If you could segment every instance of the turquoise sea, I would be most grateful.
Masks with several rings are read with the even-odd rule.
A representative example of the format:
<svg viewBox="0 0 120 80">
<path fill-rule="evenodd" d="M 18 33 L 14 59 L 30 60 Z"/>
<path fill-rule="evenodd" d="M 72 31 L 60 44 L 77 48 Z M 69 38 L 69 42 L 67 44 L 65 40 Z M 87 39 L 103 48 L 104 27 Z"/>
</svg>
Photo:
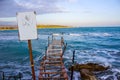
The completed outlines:
<svg viewBox="0 0 120 80">
<path fill-rule="evenodd" d="M 110 70 L 109 68 L 108 70 L 103 72 L 99 72 L 95 73 L 99 80 L 120 80 L 120 27 L 82 27 L 80 28 L 73 28 L 53 29 L 39 29 L 38 32 L 38 39 L 36 40 L 32 40 L 33 53 L 35 66 L 35 71 L 37 78 L 39 74 L 39 66 L 40 61 L 44 55 L 45 53 L 45 47 L 47 46 L 47 42 L 48 36 L 49 36 L 53 33 L 64 33 L 63 36 L 66 43 L 67 41 L 67 48 L 65 52 L 63 57 L 64 59 L 64 63 L 66 67 L 68 74 L 70 74 L 70 73 L 67 68 L 71 65 L 72 65 L 72 54 L 75 49 L 75 62 L 78 63 L 87 63 L 89 62 L 98 63 L 105 66 L 110 66 Z M 15 75 L 19 73 L 19 72 L 23 74 L 22 80 L 31 80 L 31 69 L 30 65 L 29 58 L 28 46 L 27 41 L 19 41 L 18 35 L 18 31 L 16 30 L 9 30 L 7 31 L 0 31 L 0 72 L 3 71 L 5 72 L 5 75 Z M 80 80 L 80 76 L 79 72 L 74 72 L 74 76 L 75 80 Z"/>
</svg>

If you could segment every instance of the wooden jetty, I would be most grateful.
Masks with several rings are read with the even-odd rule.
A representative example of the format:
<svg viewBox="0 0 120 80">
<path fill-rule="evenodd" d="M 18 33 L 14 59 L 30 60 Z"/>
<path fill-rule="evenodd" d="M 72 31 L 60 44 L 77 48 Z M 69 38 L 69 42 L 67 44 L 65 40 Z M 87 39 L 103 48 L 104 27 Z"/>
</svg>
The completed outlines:
<svg viewBox="0 0 120 80">
<path fill-rule="evenodd" d="M 63 56 L 62 58 L 65 49 L 66 47 L 65 43 L 64 45 L 64 40 L 62 36 L 61 35 L 61 39 L 55 39 L 55 37 L 56 36 L 52 35 L 52 39 L 51 42 L 49 36 L 48 39 L 48 47 L 47 47 L 45 55 L 42 60 L 40 64 L 40 67 L 39 80 L 68 80 L 68 76 L 64 66 L 63 60 Z"/>
</svg>

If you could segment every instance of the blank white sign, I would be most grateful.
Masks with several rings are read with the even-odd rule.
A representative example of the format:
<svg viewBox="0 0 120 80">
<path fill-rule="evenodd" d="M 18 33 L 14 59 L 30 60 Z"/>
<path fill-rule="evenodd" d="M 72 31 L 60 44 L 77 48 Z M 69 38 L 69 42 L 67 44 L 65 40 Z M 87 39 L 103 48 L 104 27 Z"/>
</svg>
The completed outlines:
<svg viewBox="0 0 120 80">
<path fill-rule="evenodd" d="M 19 36 L 20 40 L 26 40 L 37 39 L 37 32 L 36 21 L 36 17 L 35 12 L 19 12 L 21 13 L 17 13 L 17 20 L 18 24 Z"/>
</svg>

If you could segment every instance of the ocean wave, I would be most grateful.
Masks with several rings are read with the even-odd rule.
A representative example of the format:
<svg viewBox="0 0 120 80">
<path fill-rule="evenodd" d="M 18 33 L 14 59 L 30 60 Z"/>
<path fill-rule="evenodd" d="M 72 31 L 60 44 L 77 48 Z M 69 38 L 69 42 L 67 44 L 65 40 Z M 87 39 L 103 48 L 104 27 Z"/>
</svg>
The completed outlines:
<svg viewBox="0 0 120 80">
<path fill-rule="evenodd" d="M 82 36 L 82 34 L 73 33 L 75 34 L 71 33 L 68 35 L 73 36 Z"/>
<path fill-rule="evenodd" d="M 92 33 L 71 33 L 68 35 L 73 36 L 87 36 L 100 37 L 109 37 L 113 35 L 114 34 L 106 33 L 96 33 L 90 32 Z M 67 34 L 66 33 L 66 35 L 67 35 Z"/>
<path fill-rule="evenodd" d="M 61 36 L 61 34 L 57 33 L 55 33 L 51 35 L 55 36 Z"/>
<path fill-rule="evenodd" d="M 41 39 L 47 40 L 49 35 L 39 34 L 38 33 L 38 38 Z"/>
<path fill-rule="evenodd" d="M 1 63 L 0 67 L 0 71 L 3 71 L 5 73 L 5 77 L 7 73 L 7 76 L 12 76 L 13 75 L 14 76 L 19 73 L 21 73 L 23 75 L 22 80 L 31 80 L 32 78 L 31 73 L 31 69 L 30 64 L 26 64 L 20 65 L 22 64 L 16 63 L 11 62 L 7 64 L 5 63 Z M 39 72 L 38 68 L 36 68 L 37 67 L 35 63 L 35 68 L 36 78 L 37 77 L 39 76 Z M 35 79 L 37 80 L 39 79 Z M 27 61 L 27 63 L 28 63 L 28 62 Z"/>
<path fill-rule="evenodd" d="M 116 75 L 118 75 L 120 69 L 119 67 L 120 65 L 119 52 L 120 54 L 119 45 L 118 48 L 114 47 L 117 45 L 114 44 L 119 44 L 120 37 L 120 32 L 112 31 L 113 30 L 109 31 L 108 30 L 104 31 L 96 30 L 98 31 L 89 31 L 87 28 L 85 31 L 80 29 L 81 30 L 67 29 L 66 31 L 62 30 L 48 30 L 44 29 L 46 30 L 40 30 L 38 36 L 39 40 L 31 42 L 33 43 L 33 50 L 37 52 L 39 54 L 33 54 L 35 63 L 35 71 L 38 78 L 39 73 L 38 66 L 39 66 L 39 62 L 42 57 L 45 47 L 47 45 L 46 43 L 48 39 L 48 36 L 55 32 L 59 32 L 57 33 L 64 31 L 65 34 L 63 34 L 64 38 L 68 44 L 67 46 L 67 50 L 65 52 L 63 57 L 65 66 L 72 64 L 72 60 L 73 52 L 74 49 L 78 49 L 75 54 L 75 62 L 80 63 L 87 63 L 89 62 L 98 63 L 102 65 L 111 66 L 108 72 L 110 71 L 110 73 L 106 73 L 105 71 L 101 77 L 101 74 L 99 75 L 101 80 L 115 80 L 116 78 L 115 74 Z M 3 57 L 0 63 L 0 69 L 6 72 L 18 71 L 23 73 L 23 79 L 26 80 L 30 78 L 31 78 L 31 68 L 29 62 L 29 55 L 28 57 L 24 57 L 23 52 L 25 51 L 22 51 L 22 58 L 18 59 L 19 55 L 17 55 L 19 51 L 24 50 L 25 49 L 17 49 L 20 48 L 27 48 L 27 44 L 20 44 L 18 48 L 18 46 L 17 42 L 13 40 L 19 40 L 18 37 L 17 32 L 12 31 L 10 32 L 1 32 L 0 37 L 0 42 L 1 56 L 4 55 L 6 56 L 6 60 L 3 60 Z M 12 60 L 8 61 L 7 57 L 9 58 L 11 55 L 12 51 L 13 51 L 17 52 L 15 54 L 14 52 L 14 57 L 16 57 L 17 58 L 12 58 Z M 109 45 L 109 46 L 113 45 L 116 45 L 115 46 L 111 47 L 101 46 L 102 44 Z M 74 77 L 75 77 L 79 76 L 77 72 L 77 75 L 76 72 Z M 9 41 L 6 40 L 10 40 L 14 41 L 14 44 Z M 4 53 L 8 53 L 7 55 Z M 110 78 L 112 75 L 112 79 Z M 8 47 L 6 46 L 11 45 Z M 2 42 L 6 41 L 5 42 L 5 43 Z M 10 62 L 13 61 L 13 63 Z M 58 35 L 60 34 L 55 34 Z M 22 46 L 25 45 L 26 45 L 26 46 Z M 17 51 L 14 50 L 19 50 Z M 78 80 L 80 80 L 79 78 Z M 6 50 L 3 50 L 4 49 Z"/>
<path fill-rule="evenodd" d="M 120 69 L 116 68 L 113 68 L 114 64 L 112 63 L 117 63 L 118 59 L 115 59 L 118 57 L 112 55 L 114 54 L 118 54 L 116 53 L 120 51 L 119 50 L 111 49 L 96 49 L 92 50 L 76 50 L 75 57 L 75 63 L 83 64 L 91 62 L 94 63 L 100 63 L 98 64 L 108 67 L 106 66 L 110 66 L 110 69 L 101 74 L 99 74 L 97 75 L 100 80 L 119 80 L 118 75 L 119 77 L 120 71 Z M 66 66 L 70 66 L 71 63 L 72 65 L 72 59 L 73 51 L 74 50 L 70 49 L 69 50 L 68 49 L 64 55 L 64 58 L 67 60 L 64 62 Z M 74 73 L 74 79 L 76 76 L 76 80 L 79 80 L 80 76 L 78 76 L 78 75 Z"/>
<path fill-rule="evenodd" d="M 89 33 L 88 35 L 92 36 L 101 37 L 108 37 L 113 35 L 109 33 Z"/>
<path fill-rule="evenodd" d="M 92 62 L 101 64 L 105 66 L 113 66 L 112 62 L 113 63 L 119 62 L 117 60 L 118 58 L 112 54 L 108 53 L 110 50 L 93 50 L 95 51 L 89 50 L 84 50 L 86 51 L 82 50 L 76 50 L 75 56 L 75 60 L 76 62 L 82 64 L 80 63 L 85 63 Z M 64 54 L 64 58 L 72 61 L 73 50 L 72 52 L 72 50 L 69 50 Z M 117 53 L 117 50 L 111 50 L 114 54 Z"/>
<path fill-rule="evenodd" d="M 0 40 L 19 40 L 18 37 L 19 36 L 0 36 Z"/>
<path fill-rule="evenodd" d="M 112 70 L 107 70 L 109 71 L 103 73 L 106 75 L 100 76 L 100 79 L 105 80 L 120 80 L 120 76 L 119 78 L 120 73 L 119 69 L 110 69 Z"/>
</svg>

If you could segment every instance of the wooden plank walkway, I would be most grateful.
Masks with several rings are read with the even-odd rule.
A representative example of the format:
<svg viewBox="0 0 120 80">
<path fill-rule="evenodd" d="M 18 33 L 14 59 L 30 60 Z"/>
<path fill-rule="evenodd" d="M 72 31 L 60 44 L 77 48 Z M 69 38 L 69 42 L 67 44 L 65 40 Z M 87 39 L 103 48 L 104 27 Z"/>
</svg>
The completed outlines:
<svg viewBox="0 0 120 80">
<path fill-rule="evenodd" d="M 62 55 L 63 57 L 63 51 L 65 46 L 64 43 L 63 39 L 61 36 L 61 40 L 57 40 L 53 39 L 52 40 L 51 44 L 50 42 L 47 48 L 46 53 L 42 60 L 40 64 L 40 69 L 39 80 L 68 80 L 68 76 L 64 66 L 63 60 Z"/>
</svg>

